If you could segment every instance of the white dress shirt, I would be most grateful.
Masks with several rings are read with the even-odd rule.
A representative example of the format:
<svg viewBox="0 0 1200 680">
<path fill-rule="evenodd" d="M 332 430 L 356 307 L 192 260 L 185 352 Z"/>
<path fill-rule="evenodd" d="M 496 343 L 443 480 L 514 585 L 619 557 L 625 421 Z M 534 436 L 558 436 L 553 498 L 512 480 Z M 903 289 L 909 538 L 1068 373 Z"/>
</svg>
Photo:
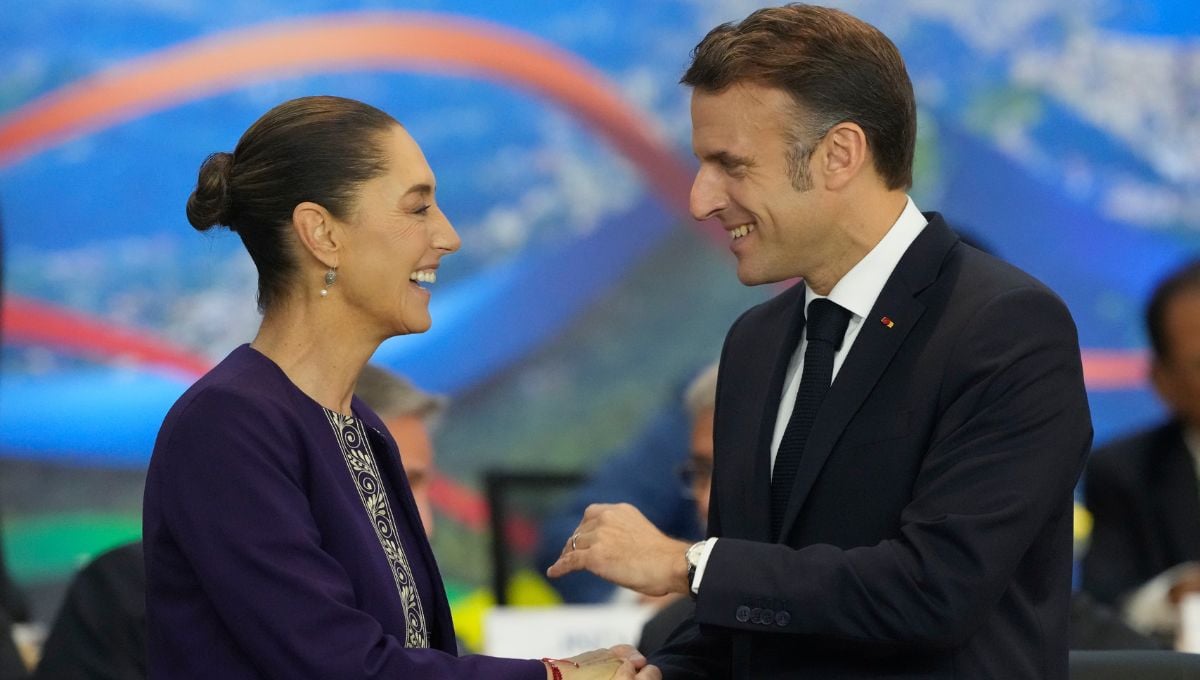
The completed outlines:
<svg viewBox="0 0 1200 680">
<path fill-rule="evenodd" d="M 902 257 L 928 222 L 909 196 L 900 216 L 876 246 L 836 283 L 826 298 L 850 311 L 851 315 L 841 346 L 834 354 L 833 375 L 834 381 L 866 318 L 886 283 Z M 792 356 L 787 370 L 775 424 L 770 453 L 772 471 L 782 438 L 794 406 L 803 370 L 804 353 L 807 347 L 807 331 L 805 330 Z M 706 564 L 718 538 L 707 539 L 691 587 L 693 594 L 698 592 Z M 805 313 L 811 301 L 819 297 L 805 282 Z"/>
</svg>

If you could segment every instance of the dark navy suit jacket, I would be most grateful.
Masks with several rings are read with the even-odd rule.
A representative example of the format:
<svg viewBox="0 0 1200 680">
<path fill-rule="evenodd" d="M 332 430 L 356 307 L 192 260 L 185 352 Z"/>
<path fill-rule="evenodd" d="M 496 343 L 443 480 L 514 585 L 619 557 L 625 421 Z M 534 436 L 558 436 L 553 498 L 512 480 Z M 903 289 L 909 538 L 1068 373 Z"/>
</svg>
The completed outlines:
<svg viewBox="0 0 1200 680">
<path fill-rule="evenodd" d="M 504 680 L 542 680 L 546 673 L 540 661 L 457 656 L 452 621 L 442 582 L 402 468 L 396 446 L 377 416 L 356 399 L 352 407 L 369 439 L 379 473 L 377 479 L 350 472 L 337 434 L 323 408 L 298 389 L 274 363 L 249 346 L 241 346 L 194 385 L 172 407 L 161 428 L 149 468 L 144 507 L 149 672 L 150 678 L 235 680 L 245 678 L 496 678 Z M 415 616 L 410 591 L 402 598 L 395 569 L 397 555 L 388 556 L 360 494 L 380 484 L 387 489 L 397 536 L 412 574 L 408 587 L 419 590 L 420 616 Z M 405 647 L 406 635 L 423 628 L 429 648 Z"/>
<path fill-rule="evenodd" d="M 652 659 L 669 678 L 980 678 L 1065 680 L 1072 551 L 1072 492 L 1092 437 L 1075 326 L 1061 300 L 1030 276 L 961 242 L 936 213 L 930 222 L 909 248 L 887 282 L 822 404 L 800 463 L 780 538 L 769 535 L 769 449 L 785 373 L 803 327 L 804 287 L 798 285 L 743 315 L 729 331 L 721 359 L 715 426 L 715 464 L 709 531 L 720 538 L 706 565 L 694 615 Z"/>
</svg>

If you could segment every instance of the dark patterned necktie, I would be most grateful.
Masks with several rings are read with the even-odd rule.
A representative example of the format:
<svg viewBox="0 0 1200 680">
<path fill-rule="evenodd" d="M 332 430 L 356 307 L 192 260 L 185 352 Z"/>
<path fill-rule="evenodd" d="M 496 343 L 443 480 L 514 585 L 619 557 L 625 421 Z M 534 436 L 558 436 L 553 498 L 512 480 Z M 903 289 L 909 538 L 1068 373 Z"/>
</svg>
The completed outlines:
<svg viewBox="0 0 1200 680">
<path fill-rule="evenodd" d="M 803 371 L 794 406 L 776 455 L 771 482 L 771 537 L 779 539 L 784 516 L 803 452 L 817 412 L 832 381 L 834 357 L 843 340 L 850 316 L 849 311 L 824 298 L 818 298 L 809 303 L 806 322 L 807 345 L 804 356 Z"/>
</svg>

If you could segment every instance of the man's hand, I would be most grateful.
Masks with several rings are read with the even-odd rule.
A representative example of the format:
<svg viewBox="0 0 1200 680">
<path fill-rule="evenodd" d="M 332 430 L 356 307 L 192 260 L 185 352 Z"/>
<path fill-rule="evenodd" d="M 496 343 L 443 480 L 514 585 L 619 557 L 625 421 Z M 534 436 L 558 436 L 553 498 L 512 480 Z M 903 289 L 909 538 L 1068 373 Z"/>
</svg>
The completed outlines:
<svg viewBox="0 0 1200 680">
<path fill-rule="evenodd" d="M 630 645 L 618 645 L 608 649 L 615 655 L 623 661 L 612 680 L 661 680 L 662 676 L 660 671 L 656 666 L 648 665 L 646 659 L 637 649 Z"/>
<path fill-rule="evenodd" d="M 611 582 L 651 596 L 688 592 L 686 553 L 689 543 L 665 536 L 634 507 L 628 504 L 593 504 L 586 509 L 581 523 L 564 547 L 559 559 L 546 571 L 549 577 L 556 578 L 575 571 L 587 570 Z"/>
</svg>

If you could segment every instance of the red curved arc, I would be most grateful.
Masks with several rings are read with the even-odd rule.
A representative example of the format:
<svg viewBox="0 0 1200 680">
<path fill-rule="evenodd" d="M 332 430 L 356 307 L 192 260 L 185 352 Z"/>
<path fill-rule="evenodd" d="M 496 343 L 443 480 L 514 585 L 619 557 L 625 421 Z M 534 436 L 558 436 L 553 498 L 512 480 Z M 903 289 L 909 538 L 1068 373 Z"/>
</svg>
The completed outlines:
<svg viewBox="0 0 1200 680">
<path fill-rule="evenodd" d="M 140 332 L 133 332 L 71 310 L 17 296 L 9 296 L 5 301 L 0 321 L 9 341 L 31 344 L 41 344 L 68 349 L 82 355 L 129 360 L 177 371 L 189 376 L 198 377 L 212 365 L 207 358 L 178 348 L 168 341 L 154 338 Z M 1148 359 L 1145 352 L 1136 350 L 1086 350 L 1082 352 L 1086 384 L 1090 390 L 1115 390 L 1139 388 L 1145 385 L 1148 372 Z"/>
<path fill-rule="evenodd" d="M 546 97 L 586 122 L 635 165 L 655 192 L 673 210 L 686 217 L 691 172 L 602 74 L 573 55 L 540 40 L 495 24 L 409 13 L 338 14 L 239 30 L 190 42 L 141 57 L 33 101 L 0 119 L 0 168 L 63 140 L 252 82 L 314 73 L 371 68 L 399 68 L 445 74 L 472 75 L 498 80 Z"/>
<path fill-rule="evenodd" d="M 597 71 L 563 50 L 497 25 L 398 13 L 329 16 L 266 27 L 250 28 L 195 41 L 142 57 L 41 97 L 0 118 L 0 168 L 64 141 L 179 104 L 253 82 L 312 73 L 380 67 L 475 75 L 496 79 L 549 98 L 589 124 L 635 165 L 666 206 L 687 218 L 691 172 Z M 44 344 L 99 358 L 120 358 L 197 376 L 209 369 L 210 360 L 162 341 L 82 314 L 10 295 L 0 311 L 0 320 L 10 339 L 36 344 Z M 1085 375 L 1093 389 L 1125 389 L 1143 384 L 1146 363 L 1141 353 L 1085 352 Z M 483 527 L 487 507 L 473 491 L 447 479 L 434 486 L 433 501 L 443 511 L 472 528 Z"/>
<path fill-rule="evenodd" d="M 21 343 L 50 346 L 82 356 L 106 360 L 128 361 L 179 373 L 188 378 L 195 379 L 211 368 L 212 362 L 203 356 L 181 349 L 169 341 L 157 339 L 144 332 L 126 329 L 84 314 L 9 294 L 5 299 L 0 319 L 7 341 L 15 340 Z"/>
<path fill-rule="evenodd" d="M 9 165 L 57 143 L 187 101 L 257 81 L 320 72 L 378 67 L 481 76 L 498 80 L 549 98 L 586 122 L 634 164 L 666 205 L 686 217 L 691 172 L 620 96 L 602 74 L 574 56 L 547 43 L 496 24 L 426 15 L 390 12 L 373 14 L 339 14 L 235 31 L 190 42 L 136 59 L 37 99 L 0 118 L 0 168 Z M 36 315 L 39 306 L 17 300 L 3 310 L 10 337 L 93 353 L 108 351 L 190 371 L 201 365 L 185 351 L 90 320 L 81 321 L 65 311 L 57 326 Z M 1085 372 L 1092 388 L 1123 389 L 1143 383 L 1145 360 L 1140 353 L 1085 351 Z M 81 346 L 88 337 L 105 339 L 90 349 Z"/>
</svg>

